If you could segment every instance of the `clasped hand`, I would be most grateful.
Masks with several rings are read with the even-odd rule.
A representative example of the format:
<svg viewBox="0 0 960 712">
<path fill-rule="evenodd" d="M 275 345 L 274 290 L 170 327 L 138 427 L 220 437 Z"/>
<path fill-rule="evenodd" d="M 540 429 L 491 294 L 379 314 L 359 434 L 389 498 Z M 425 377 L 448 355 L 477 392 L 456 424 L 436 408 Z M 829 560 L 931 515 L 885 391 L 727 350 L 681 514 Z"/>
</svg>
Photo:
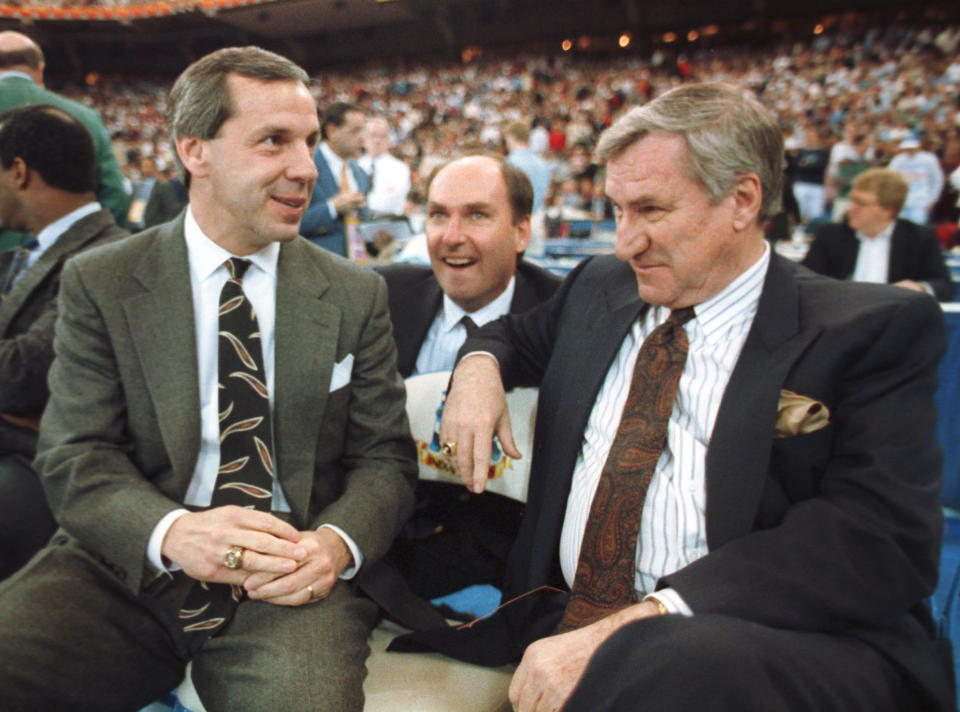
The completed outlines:
<svg viewBox="0 0 960 712">
<path fill-rule="evenodd" d="M 301 531 L 271 514 L 235 506 L 223 506 L 204 511 L 184 514 L 175 521 L 164 538 L 162 552 L 165 557 L 181 567 L 185 574 L 197 580 L 243 586 L 250 598 L 280 605 L 298 606 L 326 597 L 342 572 L 351 563 L 351 554 L 344 541 L 331 528 Z M 224 555 L 234 545 L 243 548 L 241 569 L 230 569 L 225 566 Z"/>
</svg>

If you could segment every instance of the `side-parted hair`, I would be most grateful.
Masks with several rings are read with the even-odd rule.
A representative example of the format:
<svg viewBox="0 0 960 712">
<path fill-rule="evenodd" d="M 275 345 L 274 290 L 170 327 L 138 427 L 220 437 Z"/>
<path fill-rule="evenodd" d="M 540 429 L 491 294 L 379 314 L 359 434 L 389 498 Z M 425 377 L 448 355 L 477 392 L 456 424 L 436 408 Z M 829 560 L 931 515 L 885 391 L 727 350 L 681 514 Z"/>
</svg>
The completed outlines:
<svg viewBox="0 0 960 712">
<path fill-rule="evenodd" d="M 533 190 L 532 185 L 528 177 L 522 170 L 506 161 L 502 157 L 492 154 L 483 153 L 471 155 L 479 155 L 490 159 L 497 163 L 507 189 L 507 194 L 511 209 L 512 224 L 516 225 L 531 215 L 533 203 Z M 442 162 L 435 166 L 429 174 L 426 182 L 425 191 L 428 197 L 431 184 L 439 172 L 458 159 L 451 159 Z"/>
<path fill-rule="evenodd" d="M 608 160 L 651 133 L 680 135 L 685 143 L 688 176 L 703 186 L 711 202 L 718 203 L 731 193 L 739 176 L 750 173 L 758 175 L 762 190 L 762 200 L 757 222 L 764 223 L 780 211 L 784 171 L 784 153 L 782 133 L 773 114 L 739 87 L 718 83 L 699 83 L 683 85 L 665 93 L 648 103 L 629 110 L 601 135 L 595 155 L 601 161 Z"/>
<path fill-rule="evenodd" d="M 86 128 L 71 115 L 53 106 L 45 104 L 17 106 L 0 115 L 0 164 L 5 169 L 9 169 L 16 158 L 20 158 L 28 168 L 38 173 L 49 186 L 72 193 L 80 194 L 95 192 L 97 188 L 97 173 L 94 144 Z"/>
<path fill-rule="evenodd" d="M 905 202 L 909 189 L 909 184 L 903 175 L 894 169 L 884 168 L 871 168 L 856 176 L 851 186 L 851 190 L 861 190 L 875 194 L 879 205 L 885 208 L 892 209 L 894 215 L 899 214 Z"/>
<path fill-rule="evenodd" d="M 307 85 L 310 79 L 303 69 L 291 61 L 275 53 L 254 46 L 225 48 L 215 51 L 192 63 L 176 80 L 167 99 L 166 119 L 174 158 L 185 185 L 189 188 L 189 175 L 177 155 L 176 140 L 188 136 L 207 140 L 216 136 L 224 122 L 233 115 L 234 107 L 227 80 L 230 75 L 265 81 L 295 81 Z"/>
<path fill-rule="evenodd" d="M 331 104 L 323 111 L 320 117 L 321 129 L 321 135 L 324 140 L 327 138 L 326 130 L 328 126 L 333 125 L 338 127 L 343 126 L 346 122 L 346 114 L 357 112 L 355 113 L 365 114 L 364 110 L 358 105 L 348 102 L 339 101 Z"/>
</svg>

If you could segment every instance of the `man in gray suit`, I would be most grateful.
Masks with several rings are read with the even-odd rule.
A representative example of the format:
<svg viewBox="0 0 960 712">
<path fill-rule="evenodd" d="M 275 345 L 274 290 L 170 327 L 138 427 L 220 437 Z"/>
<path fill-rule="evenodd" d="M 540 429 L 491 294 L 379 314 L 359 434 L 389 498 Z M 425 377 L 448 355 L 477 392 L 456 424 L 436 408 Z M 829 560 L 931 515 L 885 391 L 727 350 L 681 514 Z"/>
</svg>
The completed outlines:
<svg viewBox="0 0 960 712">
<path fill-rule="evenodd" d="M 111 214 L 96 201 L 96 167 L 94 145 L 83 124 L 68 114 L 48 104 L 17 107 L 0 115 L 0 224 L 35 235 L 29 249 L 23 247 L 0 253 L 0 580 L 12 574 L 46 543 L 56 528 L 38 478 L 30 464 L 36 452 L 36 427 L 49 394 L 46 379 L 52 361 L 56 301 L 61 270 L 67 259 L 82 250 L 126 236 L 126 231 L 117 226 Z"/>
<path fill-rule="evenodd" d="M 286 59 L 257 48 L 229 48 L 212 53 L 188 67 L 174 85 L 168 101 L 168 125 L 190 194 L 190 208 L 179 218 L 70 263 L 64 273 L 49 402 L 42 424 L 37 465 L 62 532 L 26 567 L 0 587 L 0 684 L 6 709 L 134 710 L 176 686 L 187 668 L 207 710 L 362 710 L 366 637 L 376 621 L 377 605 L 357 593 L 351 581 L 383 555 L 410 510 L 415 467 L 382 279 L 296 237 L 317 174 L 311 157 L 320 131 L 305 72 Z M 218 400 L 218 391 L 235 394 L 238 379 L 252 386 L 265 414 L 237 421 Z M 261 432 L 249 457 L 226 461 L 236 434 Z M 234 489 L 250 496 L 256 508 L 223 503 Z M 253 364 L 244 372 L 221 366 L 232 352 Z M 223 326 L 232 309 L 250 328 L 228 332 Z M 244 476 L 251 471 L 267 476 L 265 489 Z"/>
</svg>

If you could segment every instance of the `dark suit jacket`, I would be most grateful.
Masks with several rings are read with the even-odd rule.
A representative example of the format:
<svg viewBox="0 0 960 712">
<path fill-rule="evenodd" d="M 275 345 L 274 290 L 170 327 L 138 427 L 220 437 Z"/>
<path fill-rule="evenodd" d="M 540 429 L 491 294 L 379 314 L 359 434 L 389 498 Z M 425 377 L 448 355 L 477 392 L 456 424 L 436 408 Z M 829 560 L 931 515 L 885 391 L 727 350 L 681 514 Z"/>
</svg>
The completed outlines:
<svg viewBox="0 0 960 712">
<path fill-rule="evenodd" d="M 108 210 L 100 210 L 79 220 L 60 236 L 20 278 L 8 294 L 0 296 L 0 412 L 39 418 L 48 397 L 47 374 L 54 357 L 53 344 L 56 303 L 61 271 L 66 260 L 82 250 L 125 237 L 128 233 L 117 225 Z M 16 452 L 32 459 L 35 453 L 36 434 L 0 419 L 0 453 Z M 0 253 L 0 275 L 6 275 L 15 251 Z"/>
<path fill-rule="evenodd" d="M 401 263 L 375 269 L 387 280 L 391 319 L 398 351 L 398 370 L 404 378 L 410 376 L 416 365 L 417 357 L 431 325 L 441 307 L 443 292 L 431 268 L 427 266 Z M 557 290 L 561 281 L 559 277 L 526 260 L 521 260 L 516 271 L 516 285 L 510 307 L 510 313 L 520 313 L 545 301 Z"/>
<path fill-rule="evenodd" d="M 426 599 L 436 598 L 471 585 L 485 583 L 499 586 L 503 578 L 505 563 L 523 513 L 523 503 L 492 493 L 472 494 L 462 486 L 440 482 L 422 481 L 417 484 L 416 513 L 401 533 L 390 557 L 414 592 Z M 410 264 L 395 264 L 377 269 L 387 281 L 391 319 L 398 350 L 398 370 L 404 378 L 413 372 L 421 346 L 442 303 L 443 292 L 430 267 Z M 509 312 L 520 313 L 545 301 L 557 290 L 561 281 L 559 277 L 529 262 L 521 260 L 516 271 L 516 282 Z"/>
<path fill-rule="evenodd" d="M 942 459 L 935 437 L 936 368 L 946 344 L 940 307 L 923 295 L 882 285 L 845 283 L 827 279 L 773 255 L 753 325 L 722 399 L 706 461 L 706 521 L 708 554 L 657 583 L 677 590 L 694 612 L 722 614 L 778 628 L 856 637 L 881 650 L 946 711 L 953 700 L 948 642 L 936 640 L 924 600 L 936 587 L 942 517 L 937 501 Z M 546 584 L 561 589 L 530 597 L 463 631 L 428 631 L 417 638 L 454 655 L 494 665 L 520 656 L 528 643 L 553 631 L 566 602 L 566 586 L 559 571 L 558 546 L 572 474 L 587 419 L 607 371 L 626 334 L 643 309 L 631 269 L 611 256 L 588 260 L 572 273 L 553 299 L 537 309 L 481 329 L 463 349 L 492 351 L 499 359 L 505 386 L 541 385 L 526 515 L 508 565 L 503 600 Z M 827 428 L 802 436 L 773 438 L 781 388 L 819 400 L 831 410 Z"/>
<path fill-rule="evenodd" d="M 118 224 L 125 225 L 130 202 L 130 198 L 125 189 L 123 179 L 110 138 L 98 114 L 90 108 L 37 85 L 28 77 L 12 74 L 0 79 L 0 113 L 17 106 L 32 104 L 51 104 L 73 116 L 85 126 L 93 141 L 96 153 L 98 182 L 97 199 L 114 217 Z M 15 234 L 0 228 L 0 246 L 12 246 L 11 236 Z M 17 245 L 23 237 L 14 239 Z"/>
<path fill-rule="evenodd" d="M 952 301 L 954 297 L 954 286 L 939 243 L 932 229 L 905 220 L 897 219 L 891 239 L 888 273 L 888 284 L 906 279 L 929 283 L 939 301 Z M 847 224 L 831 223 L 819 229 L 802 264 L 821 274 L 840 279 L 850 279 L 856 266 L 860 243 L 855 233 Z"/>
<path fill-rule="evenodd" d="M 164 515 L 180 506 L 192 476 L 200 441 L 200 412 L 194 318 L 183 216 L 126 240 L 80 256 L 64 269 L 55 342 L 56 360 L 50 372 L 51 397 L 42 421 L 37 466 L 56 520 L 84 548 L 110 562 L 112 572 L 136 595 L 143 591 L 146 547 L 152 530 Z M 386 301 L 386 287 L 380 277 L 299 239 L 282 245 L 277 268 L 274 422 L 276 467 L 296 528 L 307 529 L 326 523 L 341 527 L 356 543 L 370 565 L 383 555 L 412 507 L 416 461 L 405 413 L 403 383 L 397 374 Z M 348 364 L 342 378 L 334 380 L 335 364 Z"/>
<path fill-rule="evenodd" d="M 314 154 L 314 161 L 318 171 L 318 175 L 311 197 L 310 204 L 301 223 L 300 232 L 313 243 L 342 256 L 347 254 L 344 219 L 341 214 L 332 219 L 327 201 L 339 193 L 338 179 L 334 176 L 318 146 Z M 360 192 L 365 193 L 370 190 L 370 178 L 356 162 L 351 160 L 348 164 Z"/>
</svg>

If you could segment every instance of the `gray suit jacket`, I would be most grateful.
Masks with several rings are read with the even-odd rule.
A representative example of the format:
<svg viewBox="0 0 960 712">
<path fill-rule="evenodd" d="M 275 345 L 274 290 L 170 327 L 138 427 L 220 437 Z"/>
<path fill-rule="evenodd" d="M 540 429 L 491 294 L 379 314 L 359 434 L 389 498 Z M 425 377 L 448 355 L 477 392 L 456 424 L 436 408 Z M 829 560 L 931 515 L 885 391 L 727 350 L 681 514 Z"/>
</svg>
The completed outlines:
<svg viewBox="0 0 960 712">
<path fill-rule="evenodd" d="M 61 271 L 66 260 L 82 250 L 125 237 L 128 233 L 117 225 L 108 210 L 100 210 L 79 220 L 60 236 L 20 278 L 8 294 L 0 297 L 0 412 L 32 417 L 40 416 L 48 396 L 47 373 L 53 360 L 53 339 L 56 316 L 56 299 L 59 288 Z M 34 454 L 36 434 L 0 420 L 0 453 L 16 452 L 32 458 Z M 0 275 L 6 275 L 15 252 L 11 250 L 0 254 Z"/>
<path fill-rule="evenodd" d="M 182 217 L 71 261 L 64 273 L 55 343 L 57 359 L 50 373 L 51 398 L 42 423 L 37 464 L 56 520 L 84 548 L 99 555 L 135 595 L 143 590 L 145 554 L 150 533 L 163 515 L 180 506 L 192 475 L 200 441 L 200 414 L 194 318 Z M 274 431 L 278 475 L 290 507 L 292 523 L 301 530 L 327 523 L 341 527 L 356 543 L 370 565 L 383 555 L 410 511 L 417 464 L 404 409 L 404 389 L 397 372 L 384 283 L 377 275 L 297 239 L 280 247 L 276 301 Z M 331 386 L 335 364 L 345 364 L 354 358 L 349 382 Z"/>
</svg>

